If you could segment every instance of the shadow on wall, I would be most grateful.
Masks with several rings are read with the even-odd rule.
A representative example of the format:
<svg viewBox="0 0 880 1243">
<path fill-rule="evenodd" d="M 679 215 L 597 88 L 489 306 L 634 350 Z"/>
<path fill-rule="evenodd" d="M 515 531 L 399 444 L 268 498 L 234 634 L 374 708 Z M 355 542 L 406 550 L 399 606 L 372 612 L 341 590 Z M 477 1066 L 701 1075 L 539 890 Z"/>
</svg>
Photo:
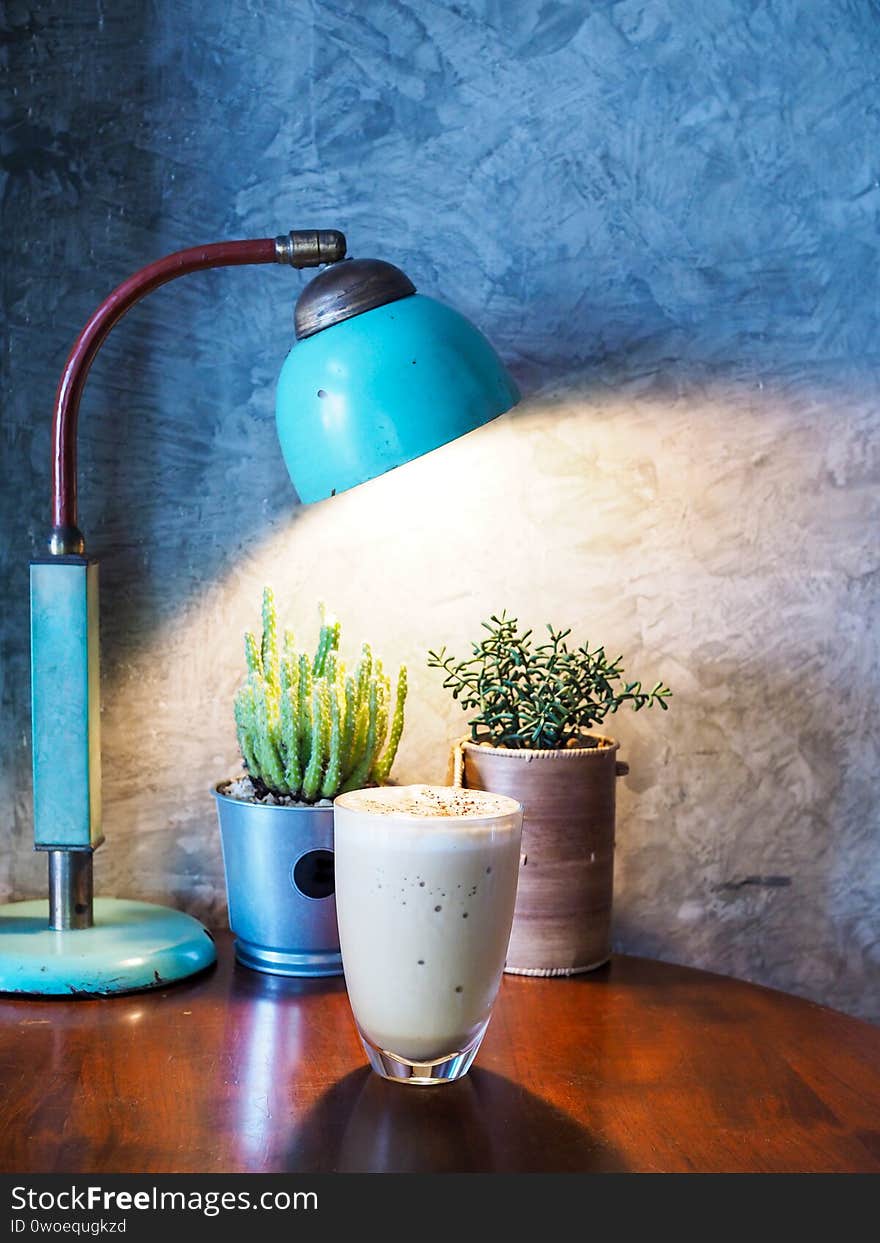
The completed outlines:
<svg viewBox="0 0 880 1243">
<path fill-rule="evenodd" d="M 876 761 L 876 741 L 835 724 L 846 719 L 859 687 L 834 683 L 832 668 L 806 677 L 768 665 L 748 668 L 726 661 L 692 671 L 702 686 L 724 684 L 732 699 L 755 704 L 748 687 L 772 687 L 772 704 L 735 726 L 723 707 L 714 712 L 687 694 L 674 707 L 695 717 L 671 746 L 666 736 L 647 737 L 650 727 L 642 723 L 637 741 L 626 750 L 632 771 L 619 788 L 614 927 L 614 949 L 704 968 L 780 988 L 880 1021 L 875 938 L 869 929 L 876 902 L 876 827 L 863 811 L 875 801 L 865 775 Z"/>
<path fill-rule="evenodd" d="M 119 274 L 120 255 L 137 255 L 149 246 L 163 214 L 165 171 L 153 154 L 132 144 L 130 118 L 146 110 L 145 83 L 133 64 L 122 64 L 112 43 L 104 45 L 72 11 L 64 20 L 47 11 L 11 7 L 0 16 L 9 89 L 0 100 L 4 138 L 0 162 L 3 191 L 0 203 L 0 241 L 6 260 L 0 267 L 0 304 L 5 342 L 0 358 L 4 391 L 3 432 L 5 471 L 0 496 L 0 524 L 7 535 L 0 547 L 0 574 L 6 606 L 0 638 L 0 712 L 6 725 L 0 742 L 4 840 L 0 858 L 0 889 L 17 895 L 19 874 L 38 869 L 43 888 L 46 861 L 30 858 L 33 826 L 30 782 L 28 556 L 44 555 L 50 526 L 50 432 L 54 389 L 70 348 L 95 304 L 91 289 L 97 273 Z M 106 382 L 90 385 L 85 420 L 82 484 L 86 493 L 107 489 L 113 505 L 123 509 L 129 498 L 119 484 L 132 420 L 147 419 L 149 405 L 127 381 L 148 369 L 154 346 L 147 331 L 110 340 L 100 362 Z M 132 46 L 142 46 L 150 33 L 143 6 L 122 0 L 115 14 Z M 137 185 L 137 213 L 127 213 L 118 193 L 120 184 Z M 108 158 L 95 159 L 99 148 Z"/>
</svg>

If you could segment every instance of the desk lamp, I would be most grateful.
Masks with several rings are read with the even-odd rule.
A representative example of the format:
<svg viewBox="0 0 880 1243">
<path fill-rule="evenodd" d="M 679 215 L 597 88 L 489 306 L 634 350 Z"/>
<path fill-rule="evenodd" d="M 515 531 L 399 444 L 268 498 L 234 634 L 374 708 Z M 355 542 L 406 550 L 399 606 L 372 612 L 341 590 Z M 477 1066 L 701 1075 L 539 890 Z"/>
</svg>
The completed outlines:
<svg viewBox="0 0 880 1243">
<path fill-rule="evenodd" d="M 165 257 L 127 278 L 93 313 L 71 351 L 56 391 L 52 440 L 52 527 L 48 555 L 31 563 L 32 716 L 35 849 L 48 853 L 49 899 L 0 905 L 0 992 L 67 996 L 121 993 L 167 985 L 202 970 L 216 959 L 213 941 L 206 929 L 189 914 L 148 903 L 93 896 L 93 853 L 101 844 L 99 719 L 98 564 L 86 551 L 77 516 L 76 429 L 80 399 L 91 364 L 115 323 L 146 294 L 177 277 L 207 268 L 274 263 L 300 268 L 326 266 L 302 291 L 295 309 L 295 343 L 282 368 L 277 388 L 276 425 L 286 466 L 303 503 L 318 500 L 362 483 L 477 428 L 517 404 L 519 392 L 489 343 L 468 320 L 444 305 L 420 294 L 401 270 L 382 260 L 346 260 L 346 240 L 341 232 L 300 230 L 278 238 L 226 242 L 187 249 Z"/>
</svg>

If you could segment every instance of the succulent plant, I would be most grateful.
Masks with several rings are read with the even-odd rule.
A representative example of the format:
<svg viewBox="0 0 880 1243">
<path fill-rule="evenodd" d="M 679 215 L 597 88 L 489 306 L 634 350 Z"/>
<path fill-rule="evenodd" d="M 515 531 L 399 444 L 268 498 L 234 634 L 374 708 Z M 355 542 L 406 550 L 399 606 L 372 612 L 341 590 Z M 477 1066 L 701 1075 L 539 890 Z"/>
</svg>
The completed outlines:
<svg viewBox="0 0 880 1243">
<path fill-rule="evenodd" d="M 587 644 L 571 651 L 566 642 L 571 630 L 557 630 L 548 624 L 549 641 L 533 645 L 531 630 L 520 634 L 517 619 L 502 614 L 482 623 L 489 636 L 472 645 L 472 658 L 458 663 L 445 649 L 428 653 L 428 666 L 445 670 L 443 685 L 466 710 L 479 709 L 469 722 L 472 739 L 510 748 L 555 749 L 573 745 L 591 745 L 584 733 L 628 701 L 636 711 L 656 705 L 666 711 L 671 690 L 660 681 L 649 691 L 643 691 L 640 681 L 624 682 L 621 657 L 609 661 L 602 646 L 590 650 Z"/>
<path fill-rule="evenodd" d="M 276 604 L 272 590 L 267 587 L 262 596 L 262 639 L 250 632 L 245 635 L 247 679 L 235 696 L 234 711 L 239 744 L 245 767 L 258 794 L 269 792 L 309 804 L 332 798 L 340 792 L 386 782 L 395 757 L 403 726 L 407 681 L 405 666 L 400 668 L 395 694 L 380 662 L 365 642 L 357 666 L 349 673 L 339 656 L 340 624 L 321 607 L 321 627 L 314 656 L 296 648 L 292 631 L 285 630 L 279 644 Z"/>
</svg>

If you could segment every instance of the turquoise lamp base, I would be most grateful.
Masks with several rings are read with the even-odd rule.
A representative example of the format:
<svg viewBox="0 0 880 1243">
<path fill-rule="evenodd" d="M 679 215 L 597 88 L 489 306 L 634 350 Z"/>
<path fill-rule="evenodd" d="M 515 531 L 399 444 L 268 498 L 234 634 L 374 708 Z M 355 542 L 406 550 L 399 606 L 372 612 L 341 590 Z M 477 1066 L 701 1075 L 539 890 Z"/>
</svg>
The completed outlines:
<svg viewBox="0 0 880 1243">
<path fill-rule="evenodd" d="M 73 997 L 113 995 L 164 987 L 186 978 L 212 965 L 217 960 L 214 942 L 207 930 L 194 918 L 182 912 L 148 903 L 101 897 L 94 902 L 94 925 L 88 929 L 58 932 L 48 928 L 48 902 L 44 899 L 0 905 L 0 993 Z"/>
</svg>

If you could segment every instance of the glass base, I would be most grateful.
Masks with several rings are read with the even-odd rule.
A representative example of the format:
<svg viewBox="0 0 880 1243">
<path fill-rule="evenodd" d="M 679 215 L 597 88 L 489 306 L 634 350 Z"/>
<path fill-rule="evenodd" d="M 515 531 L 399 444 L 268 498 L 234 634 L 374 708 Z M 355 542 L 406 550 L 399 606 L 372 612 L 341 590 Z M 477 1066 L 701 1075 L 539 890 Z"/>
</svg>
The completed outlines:
<svg viewBox="0 0 880 1243">
<path fill-rule="evenodd" d="M 356 1022 L 357 1029 L 371 1067 L 380 1076 L 391 1081 L 423 1086 L 431 1086 L 455 1081 L 465 1076 L 472 1064 L 480 1047 L 488 1025 L 487 1019 L 464 1049 L 427 1062 L 416 1062 L 379 1047 L 363 1031 Z"/>
</svg>

